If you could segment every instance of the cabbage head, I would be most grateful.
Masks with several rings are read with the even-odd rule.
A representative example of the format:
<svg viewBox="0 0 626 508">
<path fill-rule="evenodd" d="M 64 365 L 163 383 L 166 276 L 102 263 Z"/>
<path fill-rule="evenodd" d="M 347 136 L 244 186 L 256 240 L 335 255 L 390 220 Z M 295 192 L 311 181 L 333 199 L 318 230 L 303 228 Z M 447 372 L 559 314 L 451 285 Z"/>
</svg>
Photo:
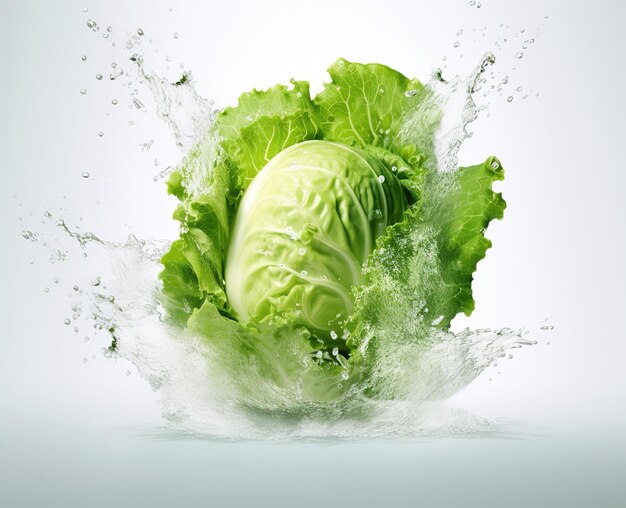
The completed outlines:
<svg viewBox="0 0 626 508">
<path fill-rule="evenodd" d="M 311 99 L 307 82 L 299 81 L 241 95 L 237 106 L 220 111 L 215 123 L 168 181 L 168 190 L 181 201 L 173 216 L 181 223 L 180 236 L 162 258 L 163 302 L 172 323 L 209 344 L 216 373 L 246 404 L 267 409 L 291 409 L 299 404 L 339 402 L 350 397 L 396 398 L 406 395 L 388 383 L 389 372 L 401 377 L 408 366 L 392 359 L 414 344 L 427 341 L 431 329 L 447 330 L 454 315 L 471 313 L 474 307 L 471 288 L 473 273 L 491 243 L 482 233 L 493 218 L 501 218 L 506 203 L 490 186 L 504 177 L 499 161 L 492 156 L 483 163 L 445 174 L 438 171 L 432 144 L 442 114 L 429 88 L 383 65 L 353 63 L 340 59 L 329 68 L 331 80 L 317 96 Z"/>
</svg>

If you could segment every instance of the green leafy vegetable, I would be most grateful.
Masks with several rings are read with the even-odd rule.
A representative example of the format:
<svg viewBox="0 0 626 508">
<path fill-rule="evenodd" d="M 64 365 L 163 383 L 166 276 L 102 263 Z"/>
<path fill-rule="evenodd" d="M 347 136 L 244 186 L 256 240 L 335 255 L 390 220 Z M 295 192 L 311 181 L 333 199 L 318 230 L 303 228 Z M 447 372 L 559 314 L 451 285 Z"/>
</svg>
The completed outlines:
<svg viewBox="0 0 626 508">
<path fill-rule="evenodd" d="M 482 234 L 492 218 L 502 218 L 505 202 L 490 186 L 504 174 L 497 158 L 447 174 L 435 172 L 432 145 L 438 112 L 421 122 L 422 112 L 437 107 L 428 88 L 381 64 L 362 65 L 339 59 L 329 70 L 332 81 L 312 100 L 307 82 L 299 81 L 241 95 L 237 106 L 223 110 L 205 139 L 190 152 L 181 168 L 170 176 L 167 190 L 181 201 L 174 216 L 181 224 L 181 233 L 162 260 L 163 295 L 172 321 L 210 342 L 233 386 L 263 407 L 289 406 L 289 401 L 337 401 L 360 385 L 369 396 L 399 396 L 376 389 L 383 358 L 391 354 L 385 342 L 422 341 L 429 327 L 447 328 L 455 314 L 474 310 L 471 283 L 476 266 L 491 244 Z"/>
</svg>

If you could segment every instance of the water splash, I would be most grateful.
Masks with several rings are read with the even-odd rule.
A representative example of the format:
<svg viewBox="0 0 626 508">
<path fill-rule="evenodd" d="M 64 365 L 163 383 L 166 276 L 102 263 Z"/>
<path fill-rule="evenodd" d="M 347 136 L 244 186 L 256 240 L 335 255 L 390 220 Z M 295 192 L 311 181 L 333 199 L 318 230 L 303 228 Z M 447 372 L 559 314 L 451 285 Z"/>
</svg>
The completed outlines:
<svg viewBox="0 0 626 508">
<path fill-rule="evenodd" d="M 440 403 L 477 378 L 483 371 L 514 348 L 534 345 L 525 330 L 464 330 L 455 333 L 437 329 L 437 317 L 420 312 L 406 329 L 399 330 L 390 325 L 385 332 L 386 347 L 379 353 L 373 373 L 379 397 L 371 398 L 366 393 L 371 386 L 358 385 L 358 373 L 347 368 L 337 376 L 345 395 L 333 403 L 315 403 L 303 397 L 297 386 L 283 391 L 264 381 L 259 373 L 244 367 L 239 374 L 256 390 L 245 394 L 235 388 L 225 372 L 223 345 L 168 323 L 162 304 L 161 284 L 158 278 L 161 257 L 171 247 L 169 241 L 141 240 L 131 234 L 125 242 L 109 242 L 90 232 L 77 232 L 60 218 L 54 223 L 79 246 L 84 257 L 97 251 L 111 264 L 107 269 L 94 265 L 90 284 L 73 291 L 69 324 L 93 327 L 106 356 L 126 359 L 136 366 L 138 372 L 160 396 L 165 419 L 177 429 L 223 437 L 284 439 L 429 435 L 476 432 L 493 429 L 492 422 Z M 158 117 L 168 125 L 177 146 L 185 155 L 191 150 L 204 152 L 201 157 L 186 158 L 179 164 L 188 194 L 197 196 L 211 192 L 207 178 L 219 156 L 217 135 L 212 128 L 218 111 L 196 92 L 190 72 L 173 83 L 145 69 L 142 54 L 134 54 L 129 58 L 138 68 L 138 83 L 144 85 L 153 97 Z M 467 126 L 477 118 L 481 109 L 473 99 L 484 81 L 484 73 L 496 61 L 492 53 L 486 53 L 470 76 L 445 80 L 438 69 L 424 91 L 425 98 L 399 134 L 415 142 L 436 139 L 424 152 L 432 155 L 428 162 L 444 176 L 455 171 L 462 142 L 469 137 Z M 396 302 L 406 300 L 403 288 L 389 284 L 390 321 L 408 311 Z M 137 28 L 137 34 L 129 37 L 125 50 L 134 50 L 142 44 L 143 30 Z M 132 96 L 130 109 L 144 112 L 149 103 Z M 303 373 L 317 360 L 295 357 L 293 361 L 301 361 Z M 171 165 L 154 176 L 155 181 L 165 178 L 174 169 Z M 111 82 L 125 73 L 114 63 Z M 37 234 L 24 229 L 24 239 L 37 242 Z M 444 192 L 449 180 L 443 177 L 438 192 Z M 151 140 L 141 146 L 147 152 L 153 144 Z M 59 261 L 67 257 L 66 252 L 57 251 Z M 360 346 L 366 351 L 369 342 L 367 336 Z M 416 344 L 415 335 L 425 339 Z M 96 22 L 89 29 L 100 30 Z"/>
<path fill-rule="evenodd" d="M 174 83 L 145 70 L 142 57 L 134 54 L 131 58 L 137 65 L 141 80 L 149 89 L 155 101 L 158 116 L 169 126 L 174 139 L 180 150 L 186 153 L 196 145 L 215 121 L 217 112 L 213 107 L 212 102 L 205 99 L 198 94 L 193 85 L 193 79 L 190 72 L 184 73 L 180 79 Z M 137 99 L 132 100 L 137 109 L 143 108 L 143 104 Z"/>
<path fill-rule="evenodd" d="M 405 397 L 396 400 L 367 398 L 360 389 L 351 389 L 347 398 L 336 403 L 317 406 L 305 400 L 284 400 L 284 407 L 291 407 L 292 411 L 274 411 L 269 403 L 267 407 L 259 406 L 259 396 L 242 393 L 232 387 L 223 376 L 224 365 L 220 365 L 221 353 L 212 342 L 169 323 L 161 303 L 161 287 L 156 276 L 161 269 L 160 258 L 169 248 L 168 241 L 144 241 L 131 236 L 124 242 L 107 242 L 90 233 L 79 234 L 62 227 L 83 249 L 101 250 L 111 262 L 110 275 L 94 277 L 89 287 L 77 291 L 72 301 L 73 317 L 66 320 L 105 333 L 109 340 L 102 345 L 106 356 L 126 359 L 135 365 L 139 373 L 160 396 L 165 419 L 175 429 L 219 437 L 258 439 L 345 438 L 405 436 L 484 432 L 494 429 L 494 422 L 439 403 L 471 382 L 492 363 L 506 356 L 510 349 L 534 344 L 523 330 L 464 330 L 458 333 L 434 331 L 425 342 L 414 344 L 398 342 L 391 344 L 389 356 L 382 355 L 381 369 L 386 377 L 384 384 L 396 391 L 401 385 Z M 265 388 L 251 371 L 248 380 L 262 392 Z"/>
<path fill-rule="evenodd" d="M 227 372 L 234 353 L 219 341 L 212 341 L 169 323 L 162 305 L 161 284 L 157 276 L 161 269 L 160 258 L 169 248 L 169 242 L 140 240 L 132 235 L 123 243 L 105 241 L 93 233 L 73 231 L 60 219 L 55 222 L 83 251 L 102 250 L 111 264 L 111 274 L 94 276 L 91 285 L 75 294 L 73 307 L 85 309 L 72 319 L 81 319 L 110 338 L 104 346 L 105 354 L 133 362 L 140 374 L 160 396 L 165 419 L 178 429 L 224 437 L 286 439 L 316 437 L 402 436 L 483 431 L 493 428 L 491 422 L 458 410 L 447 408 L 440 403 L 474 380 L 488 367 L 512 349 L 533 344 L 524 330 L 465 330 L 455 333 L 436 328 L 437 318 L 421 311 L 409 322 L 405 317 L 417 305 L 406 293 L 407 289 L 391 282 L 387 288 L 390 302 L 396 302 L 388 308 L 389 320 L 382 329 L 369 331 L 383 339 L 370 374 L 372 382 L 359 384 L 359 371 L 346 366 L 335 380 L 343 395 L 330 404 L 308 400 L 297 386 L 282 390 L 267 382 L 259 372 L 245 366 L 238 371 L 237 383 L 256 387 L 252 393 L 238 390 Z M 472 98 L 487 67 L 495 62 L 492 54 L 487 54 L 470 76 L 445 82 L 438 71 L 427 87 L 427 97 L 404 132 L 405 137 L 427 132 L 436 132 L 433 154 L 443 182 L 437 192 L 449 192 L 447 175 L 453 173 L 461 144 L 468 136 L 466 126 L 478 116 L 479 110 Z M 216 113 L 207 101 L 199 100 L 190 80 L 174 85 L 146 71 L 138 60 L 141 77 L 154 95 L 159 115 L 170 127 L 180 148 L 204 151 L 203 156 L 183 160 L 181 166 L 187 190 L 193 195 L 210 192 L 206 178 L 217 158 L 217 140 L 211 129 Z M 302 377 L 318 359 L 299 357 L 295 351 L 293 361 L 302 363 Z M 367 335 L 361 344 L 362 353 L 367 349 L 369 340 Z M 377 397 L 367 395 L 375 384 Z M 172 168 L 168 168 L 155 178 L 166 176 Z M 403 323 L 402 329 L 393 326 L 394 321 Z M 405 308 L 397 302 L 405 302 L 412 308 Z"/>
</svg>

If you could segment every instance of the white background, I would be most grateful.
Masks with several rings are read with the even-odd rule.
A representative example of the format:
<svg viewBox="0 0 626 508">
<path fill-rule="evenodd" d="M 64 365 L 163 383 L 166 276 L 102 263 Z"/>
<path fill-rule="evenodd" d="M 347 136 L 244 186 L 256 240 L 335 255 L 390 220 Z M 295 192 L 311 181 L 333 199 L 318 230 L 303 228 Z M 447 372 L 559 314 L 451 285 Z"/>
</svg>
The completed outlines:
<svg viewBox="0 0 626 508">
<path fill-rule="evenodd" d="M 478 413 L 546 426 L 558 433 L 590 432 L 595 435 L 610 431 L 623 444 L 626 344 L 623 327 L 624 291 L 624 176 L 621 138 L 625 131 L 623 9 L 619 2 L 499 2 L 484 0 L 480 9 L 460 1 L 264 2 L 9 2 L 3 1 L 0 30 L 3 72 L 0 97 L 2 114 L 2 210 L 0 388 L 4 425 L 25 436 L 39 427 L 90 428 L 160 422 L 157 397 L 127 364 L 103 359 L 97 346 L 86 344 L 63 323 L 73 285 L 87 276 L 72 260 L 51 265 L 46 251 L 20 237 L 24 224 L 36 232 L 46 209 L 111 240 L 123 240 L 131 232 L 142 238 L 174 238 L 178 229 L 170 217 L 174 204 L 152 175 L 181 158 L 164 125 L 155 118 L 149 91 L 137 86 L 146 114 L 132 109 L 127 89 L 107 80 L 112 60 L 130 71 L 131 67 L 123 58 L 124 33 L 141 27 L 153 45 L 144 44 L 147 67 L 175 82 L 181 74 L 180 62 L 193 71 L 197 90 L 220 107 L 234 103 L 241 92 L 294 78 L 310 80 L 314 94 L 326 78 L 324 71 L 338 56 L 361 62 L 380 62 L 425 81 L 447 55 L 444 77 L 468 73 L 486 50 L 497 53 L 497 72 L 511 77 L 502 97 L 491 94 L 489 114 L 470 126 L 474 134 L 461 151 L 460 164 L 472 164 L 496 153 L 506 169 L 506 181 L 499 186 L 508 203 L 504 220 L 488 228 L 494 246 L 480 264 L 474 285 L 477 308 L 472 318 L 456 320 L 459 327 L 530 327 L 540 342 L 490 370 L 450 402 Z M 86 27 L 88 17 L 112 29 L 117 48 Z M 536 38 L 520 61 L 514 58 L 524 39 Z M 550 317 L 556 329 L 549 333 L 537 331 L 542 319 Z M 533 90 L 533 96 L 523 101 L 516 87 Z M 152 138 L 156 141 L 149 152 L 142 152 L 139 145 Z M 504 37 L 510 39 L 499 52 L 493 42 Z M 86 169 L 92 177 L 80 178 Z"/>
</svg>

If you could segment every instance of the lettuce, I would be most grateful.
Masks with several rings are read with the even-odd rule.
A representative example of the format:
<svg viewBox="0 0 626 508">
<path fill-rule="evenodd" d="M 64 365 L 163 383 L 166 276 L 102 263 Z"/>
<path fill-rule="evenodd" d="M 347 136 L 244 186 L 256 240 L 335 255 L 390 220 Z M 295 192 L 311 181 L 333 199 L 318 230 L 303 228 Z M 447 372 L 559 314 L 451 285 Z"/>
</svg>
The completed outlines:
<svg viewBox="0 0 626 508">
<path fill-rule="evenodd" d="M 428 88 L 383 65 L 351 63 L 341 58 L 328 69 L 332 80 L 311 100 L 308 83 L 299 81 L 241 95 L 237 106 L 223 109 L 209 132 L 168 180 L 168 192 L 181 201 L 173 217 L 181 223 L 180 237 L 162 258 L 163 299 L 171 322 L 207 341 L 227 379 L 249 404 L 265 408 L 286 408 L 298 403 L 341 401 L 346 395 L 399 396 L 376 388 L 385 344 L 425 341 L 430 328 L 448 329 L 453 317 L 462 312 L 469 315 L 474 307 L 471 286 L 474 271 L 491 243 L 483 234 L 491 219 L 502 218 L 505 202 L 491 187 L 504 176 L 500 162 L 492 156 L 481 164 L 445 174 L 437 172 L 432 149 L 439 113 Z"/>
</svg>

